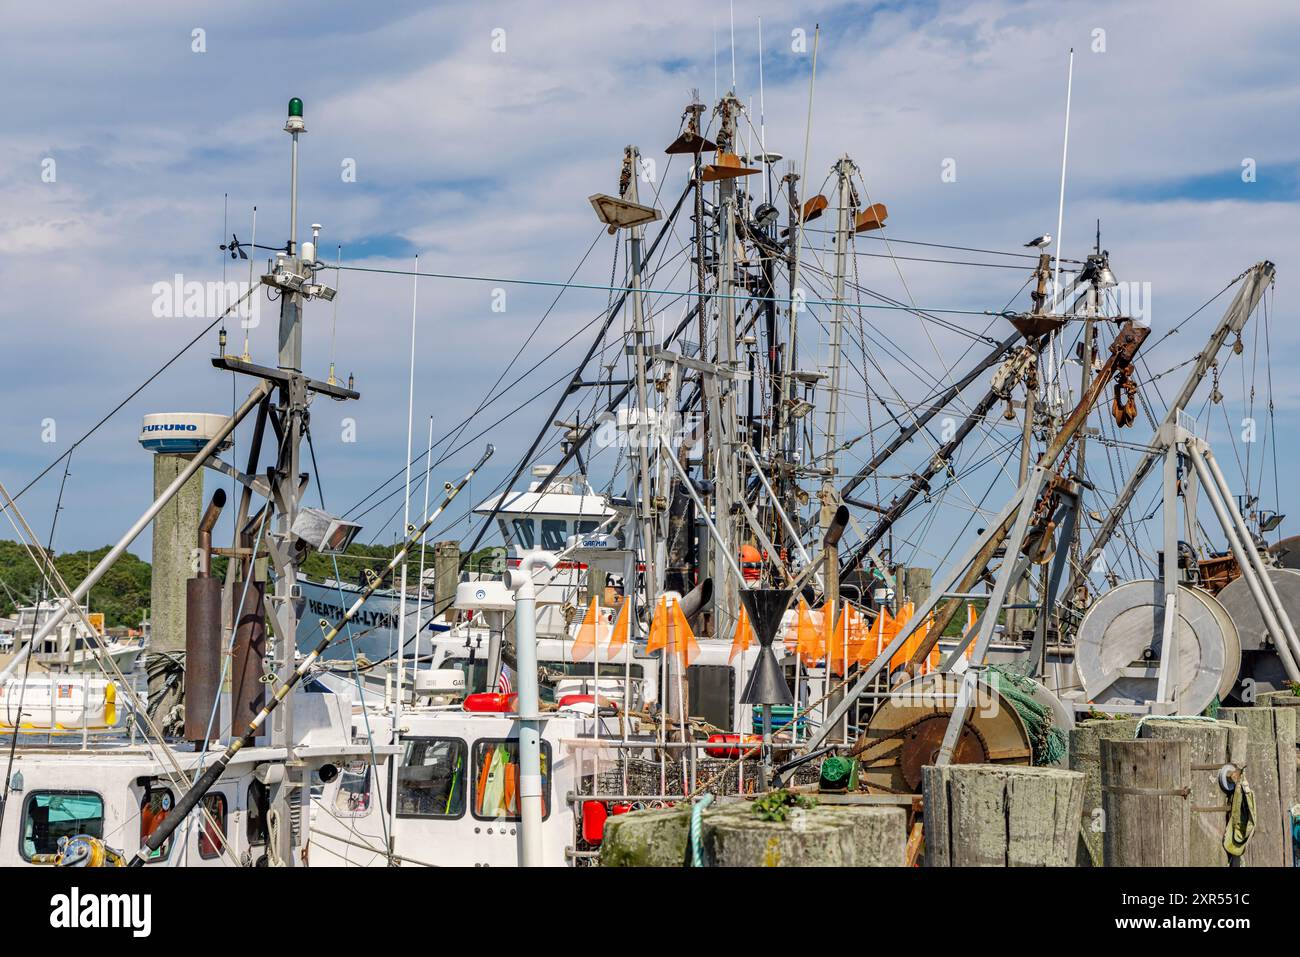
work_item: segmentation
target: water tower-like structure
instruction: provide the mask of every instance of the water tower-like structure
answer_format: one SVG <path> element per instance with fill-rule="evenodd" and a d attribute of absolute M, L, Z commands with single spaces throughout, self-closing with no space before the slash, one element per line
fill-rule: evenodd
<path fill-rule="evenodd" d="M 203 503 L 203 473 L 200 469 L 158 514 L 152 526 L 151 651 L 183 651 L 185 647 L 186 582 L 193 574 L 193 557 L 198 546 L 197 538 Z M 151 414 L 144 417 L 139 442 L 147 450 L 154 453 L 153 496 L 158 497 L 178 476 L 187 464 L 228 420 L 224 414 L 184 412 Z"/>

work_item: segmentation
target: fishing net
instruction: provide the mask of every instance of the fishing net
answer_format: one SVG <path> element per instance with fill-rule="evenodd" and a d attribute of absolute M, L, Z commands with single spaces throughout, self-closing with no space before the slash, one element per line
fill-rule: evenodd
<path fill-rule="evenodd" d="M 1055 725 L 1054 715 L 1049 707 L 1033 698 L 1034 681 L 1023 673 L 1005 665 L 987 667 L 986 671 L 991 674 L 991 684 L 1015 709 L 1029 733 L 1035 766 L 1054 765 L 1066 755 L 1067 739 L 1064 731 Z"/>

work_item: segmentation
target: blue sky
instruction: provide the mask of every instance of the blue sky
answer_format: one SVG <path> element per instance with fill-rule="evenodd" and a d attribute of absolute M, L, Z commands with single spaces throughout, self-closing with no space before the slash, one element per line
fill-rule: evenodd
<path fill-rule="evenodd" d="M 197 332 L 202 320 L 154 318 L 151 286 L 180 272 L 188 279 L 247 278 L 216 249 L 230 231 L 249 240 L 251 206 L 258 206 L 258 242 L 281 244 L 287 228 L 288 140 L 280 130 L 288 97 L 304 98 L 309 132 L 302 141 L 302 223 L 323 222 L 321 257 L 381 268 L 408 269 L 416 252 L 428 271 L 563 281 L 599 237 L 576 280 L 606 284 L 614 248 L 593 220 L 586 196 L 614 189 L 623 145 L 632 141 L 657 160 L 665 198 L 681 191 L 683 169 L 662 155 L 694 86 L 707 102 L 732 82 L 726 2 L 608 3 L 316 3 L 309 16 L 281 17 L 259 3 L 181 4 L 143 0 L 122 8 L 72 0 L 55 16 L 44 4 L 5 5 L 0 80 L 8 93 L 0 142 L 0 308 L 6 332 L 0 478 L 18 489 Z M 814 24 L 822 24 L 808 161 L 815 186 L 843 151 L 854 157 L 895 238 L 1014 251 L 1029 237 L 1056 229 L 1067 49 L 1076 48 L 1064 256 L 1086 255 L 1098 217 L 1119 278 L 1151 283 L 1155 332 L 1171 328 L 1253 262 L 1267 257 L 1279 266 L 1269 325 L 1281 475 L 1295 471 L 1296 369 L 1291 270 L 1297 267 L 1297 202 L 1300 12 L 1290 3 L 1192 3 L 1076 3 L 985 1 L 910 4 L 736 3 L 735 50 L 737 92 L 758 114 L 757 17 L 764 18 L 763 97 L 767 147 L 802 161 Z M 403 464 L 411 280 L 349 272 L 341 278 L 334 351 L 341 375 L 354 374 L 364 400 L 349 408 L 320 401 L 312 415 L 328 506 L 342 512 Z M 554 289 L 507 285 L 507 311 L 492 312 L 492 283 L 423 280 L 418 293 L 416 447 L 431 413 L 439 436 L 472 410 L 554 298 Z M 168 409 L 229 410 L 232 384 L 209 367 L 216 338 L 196 346 L 75 453 L 56 547 L 69 549 L 111 542 L 149 502 L 149 457 L 135 444 L 141 414 Z M 860 281 L 888 295 L 934 308 L 1000 310 L 1026 277 L 1017 271 L 861 258 Z M 891 313 L 866 314 L 893 350 L 935 376 L 970 361 L 968 338 Z M 483 496 L 514 462 L 554 401 L 550 392 L 439 465 L 437 481 L 456 477 L 489 439 L 501 450 L 466 499 Z M 533 341 L 538 358 L 581 330 L 604 307 L 604 293 L 574 290 L 563 295 Z M 1223 371 L 1224 404 L 1209 432 L 1230 475 L 1245 458 L 1226 438 L 1251 402 L 1244 359 Z M 954 537 L 970 517 L 969 501 L 902 529 L 918 565 L 942 560 L 926 522 Z M 1222 312 L 1210 307 L 1147 356 L 1153 373 L 1185 361 Z M 490 410 L 504 413 L 563 374 L 588 342 L 581 334 Z M 307 310 L 306 365 L 323 377 L 331 357 L 331 307 L 316 303 Z M 58 469 L 21 499 L 27 518 L 44 535 L 61 475 Z M 880 362 L 901 397 L 918 400 L 928 385 L 880 346 Z M 255 358 L 272 358 L 274 316 L 269 305 L 251 339 Z M 367 515 L 365 539 L 391 540 L 388 505 Z M 807 335 L 801 364 L 824 363 L 826 336 Z M 1252 325 L 1245 356 L 1255 364 L 1257 414 L 1265 391 Z M 963 316 L 973 332 L 1003 333 L 988 317 Z M 865 410 L 848 404 L 846 432 L 865 426 Z M 341 442 L 344 416 L 356 418 L 357 443 Z M 1300 512 L 1284 479 L 1280 510 Z M 956 160 L 957 182 L 940 180 L 944 160 Z M 792 50 L 792 31 L 806 31 L 808 52 Z M 1256 182 L 1241 182 L 1243 160 L 1255 161 Z M 57 425 L 55 442 L 41 441 L 47 418 Z M 41 180 L 45 160 L 55 160 L 55 182 Z M 505 30 L 505 52 L 491 49 L 496 29 Z M 985 504 L 996 508 L 1006 491 L 996 486 Z M 355 183 L 340 175 L 354 161 Z"/>

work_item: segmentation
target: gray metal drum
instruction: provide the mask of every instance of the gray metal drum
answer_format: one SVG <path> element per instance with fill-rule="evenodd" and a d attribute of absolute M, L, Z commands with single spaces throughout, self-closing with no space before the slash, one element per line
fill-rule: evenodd
<path fill-rule="evenodd" d="M 1300 536 L 1293 536 L 1282 540 L 1270 547 L 1269 551 L 1283 568 L 1294 569 L 1300 569 Z"/>
<path fill-rule="evenodd" d="M 1244 578 L 1238 578 L 1222 589 L 1217 597 L 1237 626 L 1243 651 L 1255 651 L 1273 646 L 1266 629 L 1264 620 Z M 1293 624 L 1300 628 L 1300 571 L 1283 568 L 1267 569 L 1268 576 Z"/>
<path fill-rule="evenodd" d="M 1226 609 L 1216 597 L 1199 588 L 1191 588 L 1187 590 L 1209 608 L 1217 619 L 1224 636 L 1225 653 L 1224 658 L 1225 663 L 1218 690 L 1218 696 L 1221 701 L 1228 697 L 1237 682 L 1242 664 L 1242 646 L 1237 626 Z"/>
<path fill-rule="evenodd" d="M 1120 585 L 1101 596 L 1084 617 L 1077 636 L 1075 666 L 1087 700 L 1104 710 L 1107 705 L 1147 705 L 1156 703 L 1164 616 L 1161 585 L 1153 580 L 1137 580 Z M 1224 681 L 1225 671 L 1231 671 L 1230 681 L 1235 679 L 1239 663 L 1239 650 L 1234 661 L 1226 660 L 1238 643 L 1225 632 L 1225 618 L 1216 612 L 1211 595 L 1180 585 L 1176 631 L 1176 651 L 1168 678 L 1178 713 L 1198 714 L 1212 703 Z"/>

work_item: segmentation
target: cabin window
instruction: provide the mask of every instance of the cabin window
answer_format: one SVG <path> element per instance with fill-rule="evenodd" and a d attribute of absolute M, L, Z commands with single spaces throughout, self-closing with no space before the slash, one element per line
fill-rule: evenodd
<path fill-rule="evenodd" d="M 733 728 L 735 689 L 735 671 L 728 665 L 691 665 L 686 670 L 687 692 L 690 715 L 703 719 L 716 727 Z"/>
<path fill-rule="evenodd" d="M 399 817 L 424 818 L 459 818 L 464 814 L 467 767 L 467 745 L 460 738 L 413 738 L 408 740 L 403 766 L 399 772 L 397 813 Z"/>
<path fill-rule="evenodd" d="M 474 744 L 474 771 L 475 791 L 473 814 L 477 819 L 516 821 L 520 820 L 518 787 L 519 777 L 519 743 L 516 739 L 481 739 Z M 541 744 L 542 801 L 543 819 L 549 817 L 551 748 L 544 740 Z"/>
<path fill-rule="evenodd" d="M 356 762 L 341 767 L 338 788 L 333 801 L 334 811 L 338 814 L 347 816 L 358 817 L 368 814 L 371 807 L 371 765 L 366 762 Z"/>
<path fill-rule="evenodd" d="M 59 852 L 59 839 L 83 834 L 103 838 L 104 806 L 102 797 L 93 791 L 73 791 L 37 791 L 29 795 L 24 804 L 23 825 L 20 840 L 20 852 L 23 859 L 30 862 L 37 855 L 51 855 Z"/>
<path fill-rule="evenodd" d="M 469 658 L 449 657 L 444 658 L 439 667 L 445 669 L 457 669 L 465 675 L 466 687 L 470 692 L 479 691 L 493 691 L 498 689 L 487 687 L 487 660 L 485 656 L 480 655 L 475 657 L 472 662 Z"/>
<path fill-rule="evenodd" d="M 210 823 L 207 816 L 201 815 L 198 848 L 200 857 L 205 860 L 218 858 L 224 852 L 227 823 L 227 801 L 225 795 L 217 791 L 204 796 L 201 803 L 204 809 L 211 818 Z"/>
<path fill-rule="evenodd" d="M 556 703 L 561 694 L 557 693 L 555 682 L 566 679 L 583 679 L 582 693 L 590 693 L 595 683 L 593 675 L 594 667 L 590 661 L 548 661 L 544 664 L 550 676 L 539 688 L 540 699 L 545 703 Z M 603 679 L 613 679 L 601 683 L 605 694 L 616 699 L 624 696 L 625 663 L 619 661 L 599 663 L 599 676 Z M 633 663 L 626 669 L 631 682 L 628 698 L 636 701 L 638 685 L 645 680 L 642 665 Z M 572 688 L 564 693 L 574 693 Z"/>
<path fill-rule="evenodd" d="M 554 551 L 562 550 L 567 545 L 568 523 L 563 519 L 543 519 L 542 524 L 542 548 L 547 550 Z"/>
<path fill-rule="evenodd" d="M 533 520 L 516 518 L 512 520 L 516 546 L 522 549 L 531 549 L 535 547 L 535 526 Z"/>
<path fill-rule="evenodd" d="M 548 673 L 552 675 L 591 679 L 595 665 L 589 661 L 548 661 L 544 662 Z M 625 664 L 619 660 L 612 662 L 603 662 L 599 664 L 599 676 L 622 679 L 625 674 Z M 633 662 L 627 669 L 633 682 L 643 679 L 643 666 Z"/>
<path fill-rule="evenodd" d="M 149 787 L 146 791 L 141 803 L 140 824 L 140 844 L 143 845 L 146 840 L 161 824 L 171 811 L 174 805 L 174 798 L 170 789 Z M 147 862 L 163 861 L 167 856 L 171 845 L 170 837 L 165 843 L 149 855 Z"/>
<path fill-rule="evenodd" d="M 589 534 L 595 531 L 599 528 L 602 522 L 594 520 L 585 520 L 576 522 L 576 534 L 583 535 Z"/>

